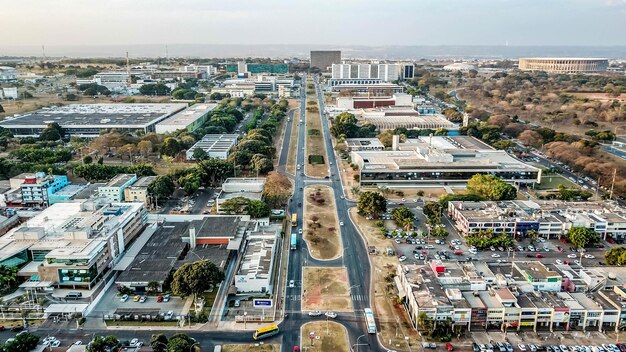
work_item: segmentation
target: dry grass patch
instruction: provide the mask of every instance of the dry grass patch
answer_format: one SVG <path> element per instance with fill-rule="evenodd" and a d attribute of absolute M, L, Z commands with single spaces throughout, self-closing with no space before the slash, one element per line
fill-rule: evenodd
<path fill-rule="evenodd" d="M 391 240 L 382 237 L 379 230 L 374 224 L 375 220 L 367 220 L 363 217 L 357 214 L 357 209 L 354 207 L 350 209 L 350 216 L 360 232 L 365 238 L 367 245 L 376 247 L 379 251 L 379 255 L 372 255 L 370 261 L 372 266 L 373 282 L 375 292 L 374 303 L 375 313 L 377 314 L 379 326 L 378 327 L 381 340 L 388 348 L 392 348 L 396 350 L 408 350 L 408 346 L 403 334 L 410 337 L 412 341 L 416 341 L 419 337 L 415 331 L 410 328 L 408 317 L 401 305 L 397 303 L 397 298 L 392 283 L 388 280 L 389 274 L 395 273 L 397 265 L 399 264 L 397 257 L 384 255 L 385 248 L 392 247 Z M 392 345 L 388 345 L 390 340 Z"/>
<path fill-rule="evenodd" d="M 327 152 L 325 146 L 321 121 L 321 118 L 319 112 L 306 110 L 305 131 L 306 139 L 305 162 L 305 172 L 308 176 L 315 177 L 323 177 L 328 176 Z M 322 156 L 321 163 L 311 163 L 310 156 Z M 311 101 L 316 102 L 316 99 L 307 99 L 307 102 Z M 313 106 L 318 107 L 317 103 Z"/>
<path fill-rule="evenodd" d="M 345 267 L 330 267 L 326 268 L 322 267 L 308 267 L 303 267 L 303 281 L 302 310 L 339 311 L 352 311 L 352 301 L 350 296 L 348 275 Z"/>
<path fill-rule="evenodd" d="M 349 352 L 349 343 L 347 333 L 344 326 L 335 322 L 311 322 L 305 324 L 301 327 L 302 349 L 308 352 L 326 352 L 330 351 L 335 352 Z M 316 337 L 314 340 L 309 339 L 309 334 L 313 331 Z"/>
<path fill-rule="evenodd" d="M 272 344 L 264 344 L 256 343 L 254 344 L 235 344 L 223 345 L 222 351 L 225 352 L 280 352 L 280 345 Z"/>
<path fill-rule="evenodd" d="M 304 202 L 304 224 L 303 228 L 304 238 L 307 242 L 308 248 L 312 257 L 316 259 L 325 260 L 334 259 L 340 257 L 342 252 L 342 245 L 335 203 L 335 196 L 331 187 L 319 185 L 305 187 L 304 192 L 305 197 Z"/>

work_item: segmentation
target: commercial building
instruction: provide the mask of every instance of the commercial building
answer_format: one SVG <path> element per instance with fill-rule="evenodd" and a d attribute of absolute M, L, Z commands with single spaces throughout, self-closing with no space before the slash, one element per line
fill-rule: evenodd
<path fill-rule="evenodd" d="M 124 201 L 125 189 L 129 187 L 137 181 L 137 176 L 134 174 L 118 174 L 110 181 L 103 186 L 98 188 L 98 195 L 107 199 L 111 202 L 120 202 Z"/>
<path fill-rule="evenodd" d="M 322 72 L 328 72 L 332 65 L 341 63 L 341 51 L 337 50 L 329 50 L 325 51 L 311 51 L 310 54 L 311 62 L 310 67 L 319 69 Z"/>
<path fill-rule="evenodd" d="M 194 160 L 193 154 L 196 149 L 200 149 L 204 151 L 208 157 L 226 160 L 231 150 L 237 143 L 239 135 L 235 134 L 208 134 L 186 151 L 186 156 L 187 160 Z"/>
<path fill-rule="evenodd" d="M 139 202 L 143 203 L 147 208 L 149 204 L 148 188 L 156 178 L 156 176 L 145 176 L 136 180 L 132 185 L 125 188 L 124 191 L 124 202 Z"/>
<path fill-rule="evenodd" d="M 447 137 L 439 136 L 410 139 L 405 143 L 399 143 L 399 136 L 394 136 L 394 143 L 391 151 L 351 151 L 352 162 L 359 167 L 361 186 L 372 185 L 382 185 L 391 186 L 400 185 L 463 184 L 476 174 L 490 174 L 503 178 L 506 182 L 519 183 L 530 183 L 541 182 L 541 170 L 537 168 L 526 164 L 512 157 L 504 151 L 495 150 L 475 138 L 466 136 Z"/>
<path fill-rule="evenodd" d="M 131 81 L 128 73 L 124 71 L 112 71 L 108 72 L 99 72 L 93 76 L 93 82 L 99 85 L 105 86 L 110 90 L 116 90 L 130 85 Z"/>
<path fill-rule="evenodd" d="M 151 78 L 157 80 L 165 80 L 170 79 L 179 80 L 198 79 L 202 78 L 201 72 L 191 71 L 183 71 L 177 70 L 175 71 L 155 71 L 150 74 Z"/>
<path fill-rule="evenodd" d="M 15 68 L 6 66 L 0 66 L 0 81 L 10 81 L 17 80 L 17 71 Z"/>
<path fill-rule="evenodd" d="M 471 70 L 476 70 L 476 66 L 471 64 L 465 63 L 453 63 L 443 67 L 444 70 L 448 71 L 467 72 Z"/>
<path fill-rule="evenodd" d="M 17 87 L 0 87 L 0 99 L 17 99 L 18 97 L 18 91 Z"/>
<path fill-rule="evenodd" d="M 407 79 L 411 79 L 414 77 L 414 73 L 415 67 L 413 64 L 405 64 L 401 66 L 402 70 L 402 79 L 407 80 Z"/>
<path fill-rule="evenodd" d="M 573 227 L 584 227 L 592 229 L 601 235 L 603 239 L 611 239 L 621 242 L 626 240 L 626 209 L 616 204 L 604 202 L 572 202 L 551 200 L 547 201 L 529 201 L 513 200 L 496 202 L 487 201 L 481 202 L 451 201 L 448 205 L 448 214 L 455 222 L 455 226 L 461 233 L 466 234 L 481 230 L 491 230 L 497 233 L 503 233 L 513 237 L 523 235 L 530 230 L 536 231 L 541 236 L 547 238 L 559 238 L 563 236 Z"/>
<path fill-rule="evenodd" d="M 171 133 L 180 130 L 186 130 L 192 132 L 203 125 L 207 121 L 209 113 L 219 105 L 217 104 L 196 104 L 156 124 L 155 128 L 155 132 L 159 134 Z"/>
<path fill-rule="evenodd" d="M 247 234 L 243 255 L 238 269 L 235 275 L 235 285 L 237 292 L 242 294 L 249 293 L 257 293 L 272 294 L 273 290 L 274 265 L 280 234 L 279 228 L 269 227 L 266 229 L 260 227 Z"/>
<path fill-rule="evenodd" d="M 380 151 L 384 150 L 384 146 L 378 138 L 345 138 L 345 144 L 349 152 L 350 151 Z"/>
<path fill-rule="evenodd" d="M 525 71 L 544 71 L 550 73 L 570 73 L 593 72 L 605 72 L 608 68 L 608 59 L 600 58 L 519 58 L 519 69 Z"/>
<path fill-rule="evenodd" d="M 48 124 L 56 122 L 64 129 L 67 135 L 88 138 L 96 138 L 101 132 L 114 129 L 123 133 L 140 134 L 146 134 L 152 132 L 156 132 L 155 125 L 164 120 L 187 108 L 187 104 L 72 104 L 65 106 L 46 108 L 7 118 L 0 122 L 0 126 L 6 128 L 17 137 L 38 137 Z"/>
<path fill-rule="evenodd" d="M 394 63 L 343 63 L 339 64 L 333 64 L 331 68 L 331 80 L 330 85 L 333 86 L 337 84 L 334 80 L 351 79 L 376 79 L 382 82 L 391 82 L 405 77 L 405 75 L 413 77 L 412 65 L 405 65 Z"/>
<path fill-rule="evenodd" d="M 396 93 L 389 96 L 366 96 L 344 97 L 337 97 L 336 104 L 337 108 L 342 109 L 364 109 L 391 106 L 412 106 L 412 97 L 405 93 Z"/>
<path fill-rule="evenodd" d="M 289 65 L 282 63 L 267 64 L 257 63 L 253 63 L 237 62 L 239 63 L 227 64 L 226 67 L 226 71 L 242 75 L 247 73 L 256 75 L 259 74 L 287 74 L 289 71 Z"/>
<path fill-rule="evenodd" d="M 112 266 L 121 256 L 129 245 L 143 229 L 146 223 L 146 212 L 142 203 L 100 203 L 92 201 L 54 204 L 20 226 L 11 230 L 0 238 L 0 265 L 21 268 L 17 275 L 27 280 L 22 284 L 26 287 L 41 289 L 48 287 L 72 289 L 91 289 L 104 278 Z"/>
<path fill-rule="evenodd" d="M 443 114 L 422 115 L 411 107 L 403 106 L 391 106 L 374 109 L 365 109 L 355 112 L 356 117 L 366 123 L 372 124 L 380 130 L 401 128 L 414 129 L 429 129 L 431 130 L 444 129 L 448 131 L 448 135 L 454 135 L 458 134 L 459 125 L 448 120 Z"/>
<path fill-rule="evenodd" d="M 254 200 L 258 200 L 262 199 L 262 195 L 265 183 L 265 178 L 228 178 L 223 182 L 221 191 L 217 198 L 217 210 L 219 213 L 221 204 L 230 199 L 235 198 L 242 197 Z"/>
<path fill-rule="evenodd" d="M 335 85 L 331 86 L 331 91 L 335 92 L 365 93 L 371 96 L 390 96 L 395 93 L 403 93 L 405 89 L 401 86 L 396 84 L 388 83 L 380 83 L 379 81 L 372 83 L 343 83 L 335 81 Z M 364 82 L 368 82 L 366 79 Z"/>
<path fill-rule="evenodd" d="M 65 175 L 57 175 L 49 176 L 42 172 L 35 174 L 21 174 L 15 177 L 10 180 L 11 185 L 20 189 L 22 204 L 26 206 L 41 206 L 45 207 L 55 202 L 50 200 L 53 195 L 65 187 L 70 184 L 70 183 Z"/>

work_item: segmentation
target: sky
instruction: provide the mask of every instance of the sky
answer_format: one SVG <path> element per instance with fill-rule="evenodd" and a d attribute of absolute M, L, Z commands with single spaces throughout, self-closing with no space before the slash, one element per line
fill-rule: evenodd
<path fill-rule="evenodd" d="M 160 44 L 277 44 L 352 45 L 507 45 L 514 46 L 541 45 L 592 45 L 599 46 L 626 45 L 626 0 L 161 0 L 0 0 L 0 12 L 5 35 L 0 38 L 0 47 L 44 45 L 48 46 Z"/>

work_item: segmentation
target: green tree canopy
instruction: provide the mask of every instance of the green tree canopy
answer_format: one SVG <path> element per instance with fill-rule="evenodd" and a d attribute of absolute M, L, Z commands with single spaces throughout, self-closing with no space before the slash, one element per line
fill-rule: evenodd
<path fill-rule="evenodd" d="M 2 346 L 0 346 L 0 351 L 5 352 L 19 352 L 30 351 L 34 349 L 37 345 L 39 343 L 40 337 L 34 334 L 30 333 L 27 333 L 17 336 L 16 336 L 14 340 L 6 343 Z"/>
<path fill-rule="evenodd" d="M 194 352 L 199 350 L 199 346 L 196 341 L 196 340 L 182 333 L 179 333 L 172 336 L 169 340 L 167 344 L 167 352 Z"/>
<path fill-rule="evenodd" d="M 469 193 L 478 195 L 492 201 L 509 200 L 514 200 L 517 196 L 517 191 L 513 186 L 505 182 L 500 178 L 493 175 L 485 174 L 476 174 L 467 182 L 467 189 Z"/>
<path fill-rule="evenodd" d="M 195 160 L 199 161 L 207 159 L 209 157 L 207 153 L 204 149 L 200 148 L 195 148 L 192 154 L 193 160 Z"/>
<path fill-rule="evenodd" d="M 108 352 L 116 349 L 122 346 L 120 342 L 114 335 L 110 335 L 105 337 L 99 336 L 95 336 L 93 340 L 87 345 L 86 352 Z"/>
<path fill-rule="evenodd" d="M 605 252 L 605 260 L 608 265 L 625 265 L 626 263 L 626 248 L 621 246 L 617 246 L 619 247 L 614 247 Z"/>
<path fill-rule="evenodd" d="M 269 207 L 264 201 L 260 200 L 251 200 L 248 205 L 246 210 L 247 214 L 251 216 L 253 218 L 261 218 L 269 216 L 271 211 Z"/>
<path fill-rule="evenodd" d="M 413 224 L 415 220 L 415 215 L 405 206 L 401 206 L 403 207 L 398 207 L 393 209 L 391 213 L 391 217 L 396 223 L 399 226 L 406 229 L 409 229 L 413 228 Z"/>
<path fill-rule="evenodd" d="M 161 148 L 161 153 L 168 156 L 175 157 L 182 149 L 182 147 L 177 139 L 172 137 L 167 137 L 164 141 Z"/>
<path fill-rule="evenodd" d="M 378 192 L 367 191 L 365 192 L 360 192 L 358 197 L 357 206 L 358 211 L 360 215 L 366 216 L 370 216 L 374 218 L 378 218 L 380 214 L 386 212 L 387 208 L 387 202 L 385 198 Z"/>
<path fill-rule="evenodd" d="M 158 334 L 153 334 L 151 338 L 150 345 L 153 351 L 156 352 L 166 352 L 166 350 L 168 343 L 168 339 L 164 334 L 160 333 Z"/>
<path fill-rule="evenodd" d="M 174 273 L 171 287 L 174 294 L 183 297 L 191 295 L 195 296 L 207 290 L 213 286 L 219 284 L 224 278 L 224 273 L 214 264 L 207 260 L 202 260 L 191 263 L 187 263 L 182 266 Z"/>
<path fill-rule="evenodd" d="M 54 122 L 49 124 L 48 124 L 46 128 L 43 129 L 40 135 L 40 140 L 45 141 L 55 141 L 63 138 L 65 134 L 64 130 L 58 123 Z"/>
<path fill-rule="evenodd" d="M 590 245 L 592 245 L 600 241 L 600 237 L 598 233 L 591 229 L 583 227 L 573 227 L 569 229 L 567 236 L 568 241 L 574 245 L 579 248 L 584 248 Z"/>
<path fill-rule="evenodd" d="M 155 197 L 160 201 L 164 201 L 172 195 L 175 190 L 175 185 L 173 181 L 169 176 L 165 175 L 158 175 L 155 179 L 148 187 L 147 191 L 151 195 Z"/>
<path fill-rule="evenodd" d="M 244 214 L 246 211 L 251 201 L 249 198 L 243 197 L 235 197 L 225 200 L 220 206 L 220 211 L 229 214 Z"/>

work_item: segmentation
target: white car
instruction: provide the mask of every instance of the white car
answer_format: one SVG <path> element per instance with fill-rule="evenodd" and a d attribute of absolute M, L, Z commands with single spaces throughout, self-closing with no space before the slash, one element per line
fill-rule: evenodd
<path fill-rule="evenodd" d="M 491 251 L 495 251 L 496 250 L 494 246 L 491 246 L 490 249 Z"/>
<path fill-rule="evenodd" d="M 82 345 L 82 341 L 77 341 L 72 344 L 77 346 L 79 345 Z"/>
<path fill-rule="evenodd" d="M 51 342 L 50 345 L 51 347 L 55 347 L 55 348 L 60 346 L 61 345 L 61 341 L 57 340 L 55 340 Z"/>
<path fill-rule="evenodd" d="M 555 263 L 559 265 L 563 264 L 563 261 L 559 259 L 557 259 L 556 258 Z"/>
<path fill-rule="evenodd" d="M 146 297 L 145 295 L 141 297 L 139 302 L 142 303 L 146 302 L 147 300 L 147 295 Z"/>
<path fill-rule="evenodd" d="M 310 311 L 308 314 L 309 316 L 314 317 L 321 316 L 323 312 L 315 310 L 317 311 Z"/>
<path fill-rule="evenodd" d="M 519 349 L 522 351 L 526 351 L 527 349 L 525 345 L 523 344 L 518 344 Z"/>
<path fill-rule="evenodd" d="M 126 302 L 129 298 L 130 297 L 126 294 L 124 294 L 120 299 L 121 302 Z"/>
<path fill-rule="evenodd" d="M 339 222 L 340 226 L 344 226 L 344 222 L 341 221 Z"/>
<path fill-rule="evenodd" d="M 325 313 L 325 316 L 329 318 L 334 319 L 337 317 L 337 313 L 330 311 L 329 311 Z"/>
<path fill-rule="evenodd" d="M 298 231 L 299 234 L 302 234 L 303 232 L 301 227 Z"/>
<path fill-rule="evenodd" d="M 500 258 L 500 255 L 496 253 L 495 253 L 490 256 L 493 258 Z"/>
<path fill-rule="evenodd" d="M 595 257 L 594 255 L 590 254 L 586 254 L 583 256 L 587 259 L 594 259 Z"/>
<path fill-rule="evenodd" d="M 289 288 L 291 288 L 295 287 L 295 283 L 294 280 L 290 280 L 289 283 Z"/>
<path fill-rule="evenodd" d="M 549 252 L 550 251 L 548 247 L 546 246 L 544 246 L 543 249 L 544 251 Z"/>
<path fill-rule="evenodd" d="M 475 248 L 470 248 L 469 252 L 472 254 L 477 254 L 478 252 L 479 251 Z"/>
<path fill-rule="evenodd" d="M 138 338 L 133 338 L 130 342 L 131 345 L 135 345 L 139 342 Z M 172 313 L 170 312 L 172 311 L 168 312 L 168 313 Z"/>
<path fill-rule="evenodd" d="M 576 258 L 577 256 L 578 255 L 571 253 L 573 254 L 568 254 L 567 257 L 570 258 Z"/>
<path fill-rule="evenodd" d="M 53 336 L 49 336 L 45 338 L 44 338 L 43 342 L 44 344 L 46 343 L 50 343 L 56 340 L 57 339 Z"/>
<path fill-rule="evenodd" d="M 165 314 L 164 319 L 165 320 L 170 320 L 172 319 L 174 315 L 173 311 L 169 311 Z"/>
<path fill-rule="evenodd" d="M 406 256 L 402 255 L 403 256 L 399 257 L 399 261 L 402 262 L 406 260 L 407 259 Z"/>

